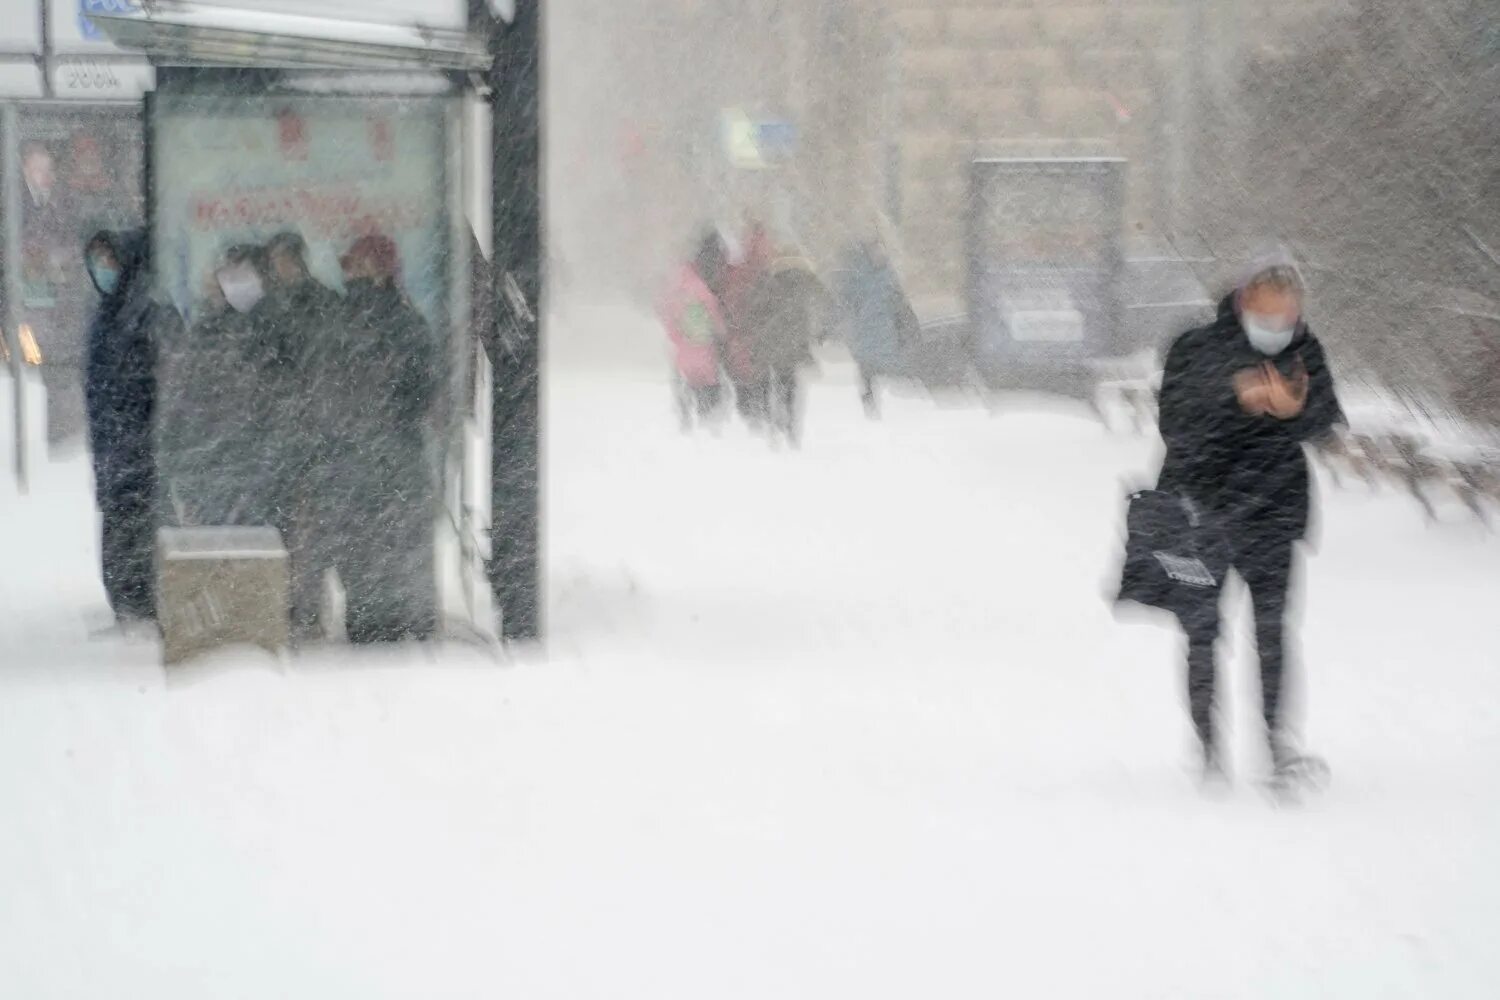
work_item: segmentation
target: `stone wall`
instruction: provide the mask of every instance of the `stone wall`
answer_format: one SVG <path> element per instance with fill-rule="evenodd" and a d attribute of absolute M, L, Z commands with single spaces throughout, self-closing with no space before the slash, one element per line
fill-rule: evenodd
<path fill-rule="evenodd" d="M 1319 19 L 1345 4 L 1340 0 L 1008 0 L 884 0 L 899 49 L 900 224 L 908 283 L 916 295 L 956 298 L 961 294 L 967 164 L 978 155 L 1121 155 L 1129 160 L 1125 217 L 1126 231 L 1165 235 L 1195 230 L 1194 177 L 1205 161 L 1204 146 L 1222 115 L 1212 116 L 1214 97 L 1231 104 L 1245 54 L 1315 29 Z"/>

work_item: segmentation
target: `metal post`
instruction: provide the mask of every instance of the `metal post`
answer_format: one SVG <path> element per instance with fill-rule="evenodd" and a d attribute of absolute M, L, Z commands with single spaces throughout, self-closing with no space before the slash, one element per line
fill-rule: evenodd
<path fill-rule="evenodd" d="M 52 74 L 52 53 L 51 26 L 49 6 L 51 0 L 39 0 L 39 33 L 40 47 L 39 64 L 43 94 L 47 99 L 54 97 Z"/>
<path fill-rule="evenodd" d="M 542 262 L 544 258 L 540 194 L 541 0 L 517 0 L 511 24 L 493 23 L 490 38 L 494 60 L 489 79 L 492 95 L 493 272 L 496 327 L 488 345 L 494 377 L 492 420 L 492 554 L 488 576 L 501 613 L 501 636 L 507 640 L 537 639 L 542 634 L 541 509 L 541 468 Z"/>
<path fill-rule="evenodd" d="M 0 132 L 3 136 L 3 147 L 0 151 L 0 162 L 4 162 L 0 175 L 3 180 L 0 196 L 3 201 L 3 218 L 5 302 L 4 333 L 9 351 L 11 372 L 13 380 L 14 472 L 18 488 L 23 494 L 28 488 L 28 474 L 25 389 L 25 359 L 19 330 L 22 317 L 22 272 L 23 268 L 21 240 L 22 214 L 18 122 L 16 106 L 7 104 L 0 111 Z"/>

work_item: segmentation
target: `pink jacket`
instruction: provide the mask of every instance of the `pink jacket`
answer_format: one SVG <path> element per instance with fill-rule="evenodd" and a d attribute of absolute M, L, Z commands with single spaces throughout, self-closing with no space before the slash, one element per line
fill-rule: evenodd
<path fill-rule="evenodd" d="M 715 385 L 719 382 L 719 345 L 725 334 L 724 318 L 718 302 L 691 265 L 684 264 L 658 306 L 658 311 L 674 349 L 674 362 L 679 376 L 690 386 L 697 388 Z"/>

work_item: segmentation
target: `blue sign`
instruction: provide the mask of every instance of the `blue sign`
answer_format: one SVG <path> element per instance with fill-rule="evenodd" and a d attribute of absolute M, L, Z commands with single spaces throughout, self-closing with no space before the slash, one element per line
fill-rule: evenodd
<path fill-rule="evenodd" d="M 122 15 L 135 13 L 138 9 L 131 0 L 79 0 L 79 9 L 78 22 L 80 33 L 85 40 L 103 40 L 105 36 L 88 15 Z"/>
<path fill-rule="evenodd" d="M 796 148 L 798 136 L 796 125 L 789 121 L 760 121 L 756 124 L 757 144 L 762 154 L 772 157 L 788 157 Z"/>

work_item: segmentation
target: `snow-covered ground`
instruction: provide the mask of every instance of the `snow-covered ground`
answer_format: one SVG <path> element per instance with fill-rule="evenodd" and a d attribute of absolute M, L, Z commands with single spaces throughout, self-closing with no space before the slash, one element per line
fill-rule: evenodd
<path fill-rule="evenodd" d="M 1256 791 L 1255 685 L 1242 622 L 1226 659 L 1239 780 L 1228 796 L 1202 797 L 1190 781 L 1177 637 L 1159 624 L 1116 621 L 1103 599 L 1116 556 L 1124 484 L 1150 474 L 1151 442 L 1110 432 L 1068 404 L 1021 400 L 998 411 L 892 398 L 882 421 L 865 421 L 846 373 L 831 367 L 812 388 L 803 450 L 774 450 L 734 426 L 718 438 L 677 434 L 660 371 L 608 374 L 574 367 L 549 383 L 548 550 L 550 645 L 500 660 L 470 647 L 324 652 L 282 669 L 262 654 L 237 653 L 163 673 L 154 646 L 87 639 L 89 621 L 104 613 L 85 460 L 76 455 L 42 468 L 28 497 L 0 488 L 0 972 L 5 997 L 348 998 L 1492 997 L 1500 993 L 1500 782 L 1499 541 L 1452 504 L 1434 527 L 1398 492 L 1327 491 L 1318 550 L 1307 564 L 1303 625 L 1307 738 L 1335 769 L 1331 790 L 1299 810 L 1274 810 Z"/>

